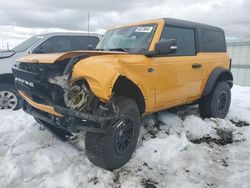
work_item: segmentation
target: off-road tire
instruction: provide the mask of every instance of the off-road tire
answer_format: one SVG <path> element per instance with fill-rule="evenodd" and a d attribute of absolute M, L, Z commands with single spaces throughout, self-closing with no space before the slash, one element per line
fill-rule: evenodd
<path fill-rule="evenodd" d="M 15 95 L 15 96 L 17 100 L 17 102 L 14 108 L 11 109 L 15 111 L 18 110 L 22 107 L 20 105 L 20 101 L 19 101 L 20 99 L 19 95 L 14 86 L 14 85 L 6 83 L 1 83 L 0 86 L 0 92 L 1 92 L 5 91 L 10 92 L 14 95 Z"/>
<path fill-rule="evenodd" d="M 231 90 L 229 84 L 225 81 L 219 81 L 216 85 L 212 92 L 207 96 L 203 97 L 199 102 L 199 106 L 200 114 L 202 118 L 209 118 L 211 117 L 216 118 L 220 118 L 224 119 L 227 114 L 230 106 L 231 100 Z"/>
<path fill-rule="evenodd" d="M 107 133 L 99 133 L 87 132 L 85 139 L 85 146 L 87 155 L 89 160 L 94 164 L 105 169 L 110 170 L 114 170 L 121 167 L 129 161 L 136 147 L 137 142 L 139 137 L 141 117 L 138 106 L 135 101 L 129 98 L 125 97 L 115 97 L 115 104 L 119 110 L 119 114 L 126 116 L 130 123 L 132 122 L 133 132 L 131 137 L 131 142 L 127 142 L 129 143 L 126 150 L 121 153 L 117 147 L 117 137 L 119 130 L 121 133 L 121 127 L 131 126 L 131 124 L 123 124 L 123 126 L 113 126 L 118 124 L 116 123 L 110 124 L 108 130 L 107 128 Z"/>

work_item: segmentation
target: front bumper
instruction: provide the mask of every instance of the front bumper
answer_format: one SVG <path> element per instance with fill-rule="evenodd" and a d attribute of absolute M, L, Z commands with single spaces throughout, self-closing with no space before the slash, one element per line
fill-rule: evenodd
<path fill-rule="evenodd" d="M 40 104 L 37 103 L 33 101 L 31 101 L 29 97 L 22 93 L 19 93 L 22 95 L 21 104 L 22 107 L 25 112 L 33 116 L 34 118 L 46 123 L 48 126 L 52 126 L 69 132 L 72 133 L 77 133 L 80 131 L 84 131 L 100 133 L 106 133 L 106 132 L 108 128 L 109 122 L 114 122 L 118 120 L 118 117 L 114 116 L 105 117 L 97 116 L 88 113 L 84 113 L 57 106 L 58 107 L 53 107 Z M 42 105 L 43 107 L 47 107 L 42 109 L 44 110 L 39 109 L 37 105 Z M 29 99 L 27 100 L 24 99 Z"/>
<path fill-rule="evenodd" d="M 41 109 L 43 111 L 48 113 L 59 117 L 63 117 L 63 115 L 55 111 L 53 107 L 51 106 L 46 105 L 37 103 L 38 102 L 33 101 L 30 97 L 26 95 L 21 91 L 19 91 L 20 96 L 30 105 L 36 108 L 37 109 Z"/>
<path fill-rule="evenodd" d="M 105 133 L 107 130 L 110 123 L 118 120 L 118 115 L 102 116 L 78 111 L 63 107 L 56 104 L 41 93 L 39 93 L 39 97 L 45 101 L 45 104 L 42 104 L 33 100 L 31 96 L 38 95 L 38 93 L 25 85 L 16 81 L 16 87 L 21 97 L 20 103 L 24 111 L 29 114 L 33 116 L 33 117 L 46 123 L 49 130 L 52 126 L 58 129 L 62 129 L 71 133 L 76 133 L 80 131 L 96 132 L 101 133 Z M 29 94 L 25 93 L 28 92 Z"/>

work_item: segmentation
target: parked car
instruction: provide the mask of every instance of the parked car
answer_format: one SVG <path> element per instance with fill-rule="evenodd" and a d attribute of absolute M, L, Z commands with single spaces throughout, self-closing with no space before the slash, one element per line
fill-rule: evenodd
<path fill-rule="evenodd" d="M 54 53 L 71 51 L 80 50 L 85 50 L 89 48 L 95 48 L 98 43 L 100 39 L 100 35 L 94 34 L 89 35 L 84 33 L 47 33 L 49 34 L 38 35 L 28 39 L 11 50 L 5 51 L 0 51 L 0 109 L 11 109 L 16 110 L 20 108 L 18 95 L 14 87 L 14 77 L 12 74 L 11 68 L 16 61 L 16 59 L 29 54 L 33 54 Z"/>
<path fill-rule="evenodd" d="M 23 99 L 21 103 L 23 110 L 35 117 L 43 125 L 62 140 L 67 141 L 75 139 L 75 133 L 86 130 L 85 147 L 88 158 L 93 164 L 109 170 L 113 170 L 121 167 L 130 159 L 136 147 L 140 129 L 141 116 L 182 105 L 198 103 L 201 117 L 206 118 L 212 117 L 217 118 L 224 118 L 229 110 L 231 95 L 231 89 L 233 85 L 233 77 L 230 71 L 230 59 L 227 53 L 224 31 L 217 27 L 192 22 L 166 18 L 162 19 L 147 21 L 114 27 L 107 31 L 95 51 L 86 51 L 47 55 L 31 55 L 20 59 L 13 71 L 16 78 L 16 86 Z"/>

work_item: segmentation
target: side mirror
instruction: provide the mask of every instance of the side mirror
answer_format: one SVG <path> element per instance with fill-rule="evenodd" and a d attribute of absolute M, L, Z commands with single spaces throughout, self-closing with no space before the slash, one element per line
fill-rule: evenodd
<path fill-rule="evenodd" d="M 176 53 L 177 48 L 178 49 L 176 40 L 175 39 L 172 39 L 168 40 L 164 40 L 160 41 L 155 44 L 155 53 L 158 55 L 164 55 Z"/>

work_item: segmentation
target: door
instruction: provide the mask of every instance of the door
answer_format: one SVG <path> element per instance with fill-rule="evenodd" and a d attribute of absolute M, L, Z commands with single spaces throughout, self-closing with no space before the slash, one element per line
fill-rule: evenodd
<path fill-rule="evenodd" d="M 201 60 L 196 53 L 196 44 L 195 29 L 191 28 L 185 28 L 165 26 L 162 35 L 161 40 L 175 39 L 177 43 L 177 49 L 175 53 L 167 55 L 163 57 L 154 57 L 153 60 L 155 64 L 156 80 L 156 109 L 160 109 L 175 106 L 193 100 L 199 96 L 201 84 L 201 73 L 202 67 Z"/>

